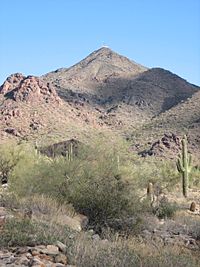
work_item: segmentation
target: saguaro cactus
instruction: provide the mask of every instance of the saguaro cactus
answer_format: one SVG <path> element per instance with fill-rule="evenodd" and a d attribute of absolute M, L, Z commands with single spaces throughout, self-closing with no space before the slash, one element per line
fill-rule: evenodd
<path fill-rule="evenodd" d="M 187 145 L 187 138 L 185 134 L 182 140 L 181 139 L 182 148 L 181 152 L 178 158 L 176 165 L 177 165 L 177 169 L 182 176 L 182 188 L 184 197 L 187 197 L 188 195 L 189 176 L 189 173 L 191 169 L 191 163 L 192 157 L 191 159 L 191 154 L 188 154 Z"/>
<path fill-rule="evenodd" d="M 68 160 L 71 161 L 73 160 L 73 145 L 74 144 L 70 143 L 68 148 L 67 155 Z"/>
<path fill-rule="evenodd" d="M 151 203 L 153 202 L 154 198 L 154 191 L 153 184 L 150 182 L 149 181 L 147 188 L 147 196 Z"/>
<path fill-rule="evenodd" d="M 196 208 L 196 203 L 194 202 L 192 202 L 190 206 L 190 211 L 195 212 Z"/>

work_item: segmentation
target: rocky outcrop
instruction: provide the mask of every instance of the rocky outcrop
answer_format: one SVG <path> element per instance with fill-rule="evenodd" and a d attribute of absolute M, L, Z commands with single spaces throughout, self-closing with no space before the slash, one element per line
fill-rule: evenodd
<path fill-rule="evenodd" d="M 4 83 L 0 88 L 0 94 L 2 94 L 7 98 L 13 99 L 17 102 L 21 101 L 28 102 L 33 103 L 31 102 L 36 102 L 43 101 L 47 103 L 51 102 L 56 103 L 60 103 L 61 101 L 51 83 L 43 81 L 43 80 L 37 77 L 33 76 L 28 76 L 26 77 L 19 73 L 15 73 L 8 77 Z"/>
<path fill-rule="evenodd" d="M 199 246 L 197 241 L 191 236 L 188 234 L 184 234 L 177 232 L 171 232 L 163 230 L 158 229 L 154 229 L 152 232 L 145 230 L 143 231 L 141 236 L 148 242 L 152 242 L 152 241 L 159 244 L 168 245 L 176 245 L 187 248 L 193 250 L 199 250 Z"/>
<path fill-rule="evenodd" d="M 0 253 L 0 267 L 9 266 L 15 267 L 19 266 L 42 267 L 48 266 L 54 267 L 66 267 L 71 265 L 67 265 L 68 261 L 67 257 L 64 252 L 59 245 L 37 245 L 39 246 L 29 247 L 30 246 L 22 247 L 17 247 L 9 249 L 3 249 Z M 64 245 L 65 244 L 63 244 L 62 249 Z"/>
<path fill-rule="evenodd" d="M 0 88 L 0 93 L 4 95 L 5 95 L 13 90 L 18 87 L 19 87 L 20 83 L 25 79 L 25 76 L 23 74 L 19 73 L 15 73 L 15 74 L 10 75 L 3 84 Z"/>
<path fill-rule="evenodd" d="M 138 153 L 143 157 L 150 156 L 162 156 L 166 154 L 166 152 L 169 152 L 171 154 L 176 154 L 180 151 L 181 145 L 180 138 L 174 134 L 172 133 L 168 133 L 170 134 L 165 133 L 163 137 L 152 144 L 150 148 L 147 150 Z"/>

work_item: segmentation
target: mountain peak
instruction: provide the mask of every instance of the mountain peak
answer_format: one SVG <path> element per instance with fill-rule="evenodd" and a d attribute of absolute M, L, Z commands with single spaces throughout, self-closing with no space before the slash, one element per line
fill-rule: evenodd
<path fill-rule="evenodd" d="M 104 55 L 117 54 L 117 53 L 113 51 L 113 50 L 108 47 L 104 46 L 102 46 L 102 47 L 94 51 L 90 54 L 89 53 L 89 57 L 91 55 Z"/>
<path fill-rule="evenodd" d="M 94 51 L 81 61 L 72 67 L 73 68 L 74 66 L 81 65 L 84 67 L 91 63 L 96 64 L 100 64 L 103 68 L 107 65 L 113 66 L 114 67 L 118 67 L 118 69 L 123 70 L 123 69 L 127 72 L 135 71 L 139 73 L 144 71 L 148 69 L 147 68 L 131 60 L 126 57 L 119 54 L 108 47 L 104 46 Z"/>
<path fill-rule="evenodd" d="M 135 62 L 130 60 L 126 57 L 119 54 L 107 47 L 101 47 L 100 49 L 96 50 L 90 54 L 85 58 L 79 62 L 68 69 L 64 69 L 60 71 L 56 71 L 46 74 L 44 77 L 45 80 L 51 80 L 54 84 L 55 80 L 58 86 L 67 87 L 71 86 L 72 84 L 79 88 L 81 87 L 89 90 L 95 88 L 96 83 L 104 83 L 108 81 L 108 79 L 117 79 L 121 78 L 123 79 L 129 76 L 134 77 L 143 72 L 147 70 L 147 68 Z"/>

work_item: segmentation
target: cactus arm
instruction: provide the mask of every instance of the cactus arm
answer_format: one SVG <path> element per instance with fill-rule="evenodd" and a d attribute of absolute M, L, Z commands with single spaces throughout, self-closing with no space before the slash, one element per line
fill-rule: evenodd
<path fill-rule="evenodd" d="M 182 163 L 182 159 L 180 158 L 179 157 L 177 161 L 176 165 L 177 163 L 177 168 L 178 172 L 182 172 L 181 173 L 185 171 L 185 170 Z"/>
<path fill-rule="evenodd" d="M 192 156 L 193 155 L 189 154 L 188 159 L 188 171 L 190 172 L 192 168 Z"/>

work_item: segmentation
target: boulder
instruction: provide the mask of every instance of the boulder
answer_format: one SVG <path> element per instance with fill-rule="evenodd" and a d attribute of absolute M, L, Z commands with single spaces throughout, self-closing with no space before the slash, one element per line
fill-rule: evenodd
<path fill-rule="evenodd" d="M 57 218 L 56 222 L 62 225 L 65 225 L 74 230 L 79 232 L 85 229 L 87 225 L 89 220 L 88 219 L 86 216 L 79 214 L 72 218 L 66 215 L 61 215 Z"/>

